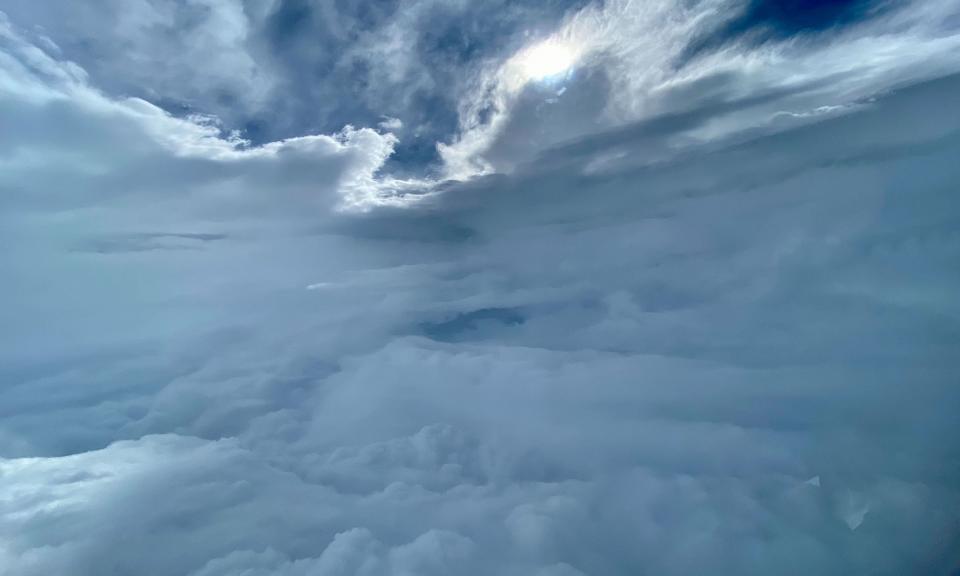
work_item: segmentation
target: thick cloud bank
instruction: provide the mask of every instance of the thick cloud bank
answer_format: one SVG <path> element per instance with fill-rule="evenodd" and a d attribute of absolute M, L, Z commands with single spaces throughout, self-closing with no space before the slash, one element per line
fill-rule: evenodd
<path fill-rule="evenodd" d="M 847 6 L 835 26 L 785 16 L 759 2 L 553 4 L 491 13 L 457 3 L 401 2 L 365 19 L 334 3 L 143 2 L 98 2 L 122 27 L 91 42 L 106 21 L 74 19 L 56 29 L 46 12 L 12 0 L 0 22 L 0 462 L 0 576 L 28 576 L 747 575 L 956 575 L 960 569 L 960 189 L 960 29 L 957 7 L 931 0 L 904 8 Z M 412 134 L 437 102 L 404 91 L 404 104 L 351 127 L 343 103 L 317 103 L 345 120 L 338 128 L 260 142 L 213 117 L 162 108 L 164 98 L 202 100 L 221 89 L 247 92 L 242 104 L 217 103 L 242 117 L 294 81 L 286 67 L 320 58 L 295 30 L 320 23 L 359 60 L 377 62 L 395 73 L 367 92 L 371 110 L 396 83 L 418 77 L 439 99 L 456 98 L 455 120 Z M 533 77 L 525 38 L 580 46 L 575 69 L 543 80 Z M 437 21 L 490 39 L 451 60 L 421 44 Z M 433 167 L 390 165 L 417 136 L 440 143 Z M 295 58 L 266 41 L 284 18 Z M 187 38 L 182 62 L 163 57 L 177 29 Z M 468 75 L 445 87 L 433 84 L 459 67 Z M 412 41 L 421 51 L 388 47 Z"/>

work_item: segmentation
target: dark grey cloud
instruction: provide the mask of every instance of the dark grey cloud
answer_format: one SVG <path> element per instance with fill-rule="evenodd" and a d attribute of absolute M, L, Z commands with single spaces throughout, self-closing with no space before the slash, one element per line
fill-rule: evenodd
<path fill-rule="evenodd" d="M 779 68 L 750 50 L 713 61 L 718 69 L 649 83 L 621 66 L 644 61 L 627 31 L 650 29 L 628 2 L 584 6 L 503 10 L 503 27 L 477 23 L 478 55 L 463 56 L 463 86 L 487 86 L 487 93 L 452 90 L 460 139 L 451 158 L 489 161 L 492 171 L 443 182 L 416 170 L 388 171 L 396 140 L 375 126 L 397 111 L 377 108 L 376 88 L 361 90 L 372 113 L 370 123 L 305 132 L 284 141 L 241 142 L 209 119 L 180 117 L 141 99 L 124 99 L 12 22 L 0 20 L 0 123 L 17 128 L 0 132 L 0 425 L 0 575 L 283 576 L 481 574 L 564 576 L 619 574 L 950 574 L 956 570 L 960 511 L 956 422 L 960 293 L 956 150 L 960 147 L 959 78 L 946 63 L 956 35 L 929 36 L 923 23 L 899 37 L 872 21 L 847 26 L 852 37 L 794 52 L 775 47 Z M 312 58 L 305 37 L 322 24 L 345 35 L 360 60 L 382 57 L 369 33 L 401 20 L 421 38 L 444 37 L 428 23 L 484 10 L 483 6 L 384 4 L 372 12 L 345 5 L 275 3 L 259 14 L 290 41 L 287 65 Z M 546 23 L 528 40 L 601 42 L 604 53 L 553 79 L 535 81 L 512 73 L 524 69 L 523 18 Z M 184 24 L 193 32 L 227 7 L 197 2 L 136 4 L 156 16 L 150 35 Z M 872 52 L 839 57 L 840 48 L 878 47 L 884 42 L 913 49 L 886 62 L 862 65 Z M 478 125 L 463 121 L 488 104 L 497 109 Z M 626 105 L 641 99 L 637 86 L 657 87 L 638 111 Z M 303 93 L 336 89 L 304 77 Z M 682 7 L 648 5 L 681 22 Z M 806 63 L 818 56 L 824 69 L 806 73 Z M 471 58 L 490 58 L 489 66 L 469 69 Z"/>
<path fill-rule="evenodd" d="M 174 233 L 143 232 L 97 238 L 86 241 L 76 248 L 102 254 L 158 250 L 189 250 L 202 249 L 204 244 L 224 239 L 228 236 L 223 234 L 205 233 Z"/>

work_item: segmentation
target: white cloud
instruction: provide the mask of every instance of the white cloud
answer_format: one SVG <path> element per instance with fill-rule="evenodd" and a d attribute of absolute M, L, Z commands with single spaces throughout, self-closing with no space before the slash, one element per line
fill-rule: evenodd
<path fill-rule="evenodd" d="M 392 117 L 386 117 L 377 125 L 384 130 L 393 131 L 399 130 L 403 127 L 403 123 L 400 119 Z"/>
<path fill-rule="evenodd" d="M 799 120 L 825 108 L 840 110 L 890 88 L 957 70 L 954 54 L 960 47 L 960 34 L 940 24 L 956 14 L 952 2 L 911 2 L 883 16 L 835 33 L 791 37 L 758 45 L 740 42 L 691 58 L 685 55 L 693 39 L 710 34 L 749 7 L 747 2 L 720 0 L 690 4 L 666 0 L 640 4 L 631 0 L 619 0 L 589 5 L 568 17 L 555 33 L 524 48 L 483 75 L 476 89 L 460 105 L 460 131 L 451 142 L 438 145 L 449 178 L 466 179 L 478 174 L 510 170 L 533 159 L 546 148 L 629 123 L 710 107 L 710 121 L 674 135 L 663 144 L 670 149 L 712 141 L 743 131 L 770 126 L 777 115 L 786 113 Z M 530 54 L 543 50 L 544 46 L 561 46 L 576 71 L 559 81 L 573 88 L 603 81 L 601 107 L 589 108 L 573 96 L 547 98 L 529 71 Z M 725 111 L 720 106 L 743 99 L 744 103 Z M 544 112 L 542 103 L 553 103 L 556 110 Z"/>
<path fill-rule="evenodd" d="M 257 62 L 254 46 L 250 42 L 252 19 L 261 17 L 260 9 L 239 0 L 98 0 L 94 2 L 53 2 L 40 5 L 15 2 L 4 8 L 15 20 L 34 24 L 49 42 L 51 38 L 90 71 L 98 84 L 112 93 L 174 100 L 212 112 L 229 113 L 231 107 L 254 110 L 263 104 L 274 87 L 275 81 L 269 69 Z M 209 108 L 212 92 L 229 97 L 230 103 Z M 262 2 L 259 8 L 266 8 L 274 2 Z"/>
<path fill-rule="evenodd" d="M 6 88 L 0 104 L 11 117 L 11 128 L 0 139 L 0 146 L 16 151 L 4 161 L 9 168 L 0 180 L 27 202 L 36 201 L 64 188 L 77 173 L 92 178 L 145 162 L 173 165 L 166 174 L 157 174 L 166 185 L 206 173 L 204 185 L 209 188 L 215 180 L 248 183 L 232 194 L 246 196 L 241 201 L 254 201 L 267 195 L 256 181 L 269 176 L 273 188 L 287 179 L 306 185 L 313 198 L 326 197 L 327 208 L 335 205 L 339 196 L 348 206 L 378 201 L 380 182 L 377 173 L 398 142 L 394 136 L 370 129 L 347 126 L 337 134 L 304 136 L 253 146 L 234 135 L 224 137 L 216 123 L 202 117 L 176 118 L 151 103 L 138 98 L 112 99 L 89 85 L 85 73 L 74 64 L 59 61 L 26 42 L 7 21 L 0 28 L 8 47 L 0 74 Z M 132 170 L 125 181 L 112 183 L 117 192 L 158 185 L 156 180 L 142 181 L 139 170 Z M 35 182 L 24 174 L 33 172 L 51 158 L 59 159 L 58 170 Z M 389 179 L 381 182 L 393 197 L 399 188 L 417 186 L 413 183 Z M 100 189 L 97 194 L 108 195 L 115 191 Z"/>
<path fill-rule="evenodd" d="M 938 548 L 960 512 L 955 435 L 958 256 L 954 195 L 959 118 L 951 113 L 958 77 L 912 86 L 834 114 L 737 141 L 718 140 L 649 162 L 665 140 L 710 132 L 731 111 L 710 109 L 709 92 L 690 96 L 708 110 L 607 130 L 565 146 L 535 139 L 544 156 L 521 171 L 444 184 L 379 175 L 396 144 L 394 136 L 363 127 L 254 145 L 226 136 L 207 118 L 175 118 L 143 99 L 115 99 L 96 89 L 82 69 L 32 45 L 3 23 L 0 56 L 0 166 L 0 267 L 6 272 L 0 313 L 0 576 L 138 574 L 149 576 L 500 574 L 507 576 L 648 573 L 824 574 L 905 573 L 950 566 L 952 551 Z"/>

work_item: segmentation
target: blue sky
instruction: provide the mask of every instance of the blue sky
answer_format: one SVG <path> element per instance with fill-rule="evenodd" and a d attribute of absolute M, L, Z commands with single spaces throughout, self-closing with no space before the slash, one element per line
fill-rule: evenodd
<path fill-rule="evenodd" d="M 960 163 L 960 6 L 949 0 L 886 2 L 611 0 L 600 2 L 249 0 L 0 0 L 0 458 L 0 576 L 303 576 L 817 574 L 957 574 L 960 569 L 960 456 L 956 346 L 960 339 Z"/>

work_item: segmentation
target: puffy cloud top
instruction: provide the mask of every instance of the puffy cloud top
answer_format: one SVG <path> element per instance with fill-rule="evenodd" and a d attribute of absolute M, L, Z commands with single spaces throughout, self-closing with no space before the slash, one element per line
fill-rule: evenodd
<path fill-rule="evenodd" d="M 960 445 L 956 421 L 960 294 L 959 178 L 960 13 L 953 2 L 587 2 L 374 2 L 163 0 L 31 3 L 9 0 L 0 7 L 0 372 L 0 576 L 332 576 L 722 574 L 953 574 L 960 566 Z"/>

